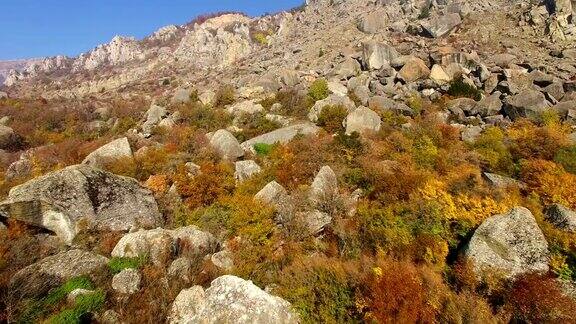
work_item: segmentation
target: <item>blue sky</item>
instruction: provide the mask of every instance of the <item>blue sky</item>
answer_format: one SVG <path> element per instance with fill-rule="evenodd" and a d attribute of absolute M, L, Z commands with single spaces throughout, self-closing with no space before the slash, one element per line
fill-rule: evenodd
<path fill-rule="evenodd" d="M 302 4 L 305 0 L 208 0 L 101 0 L 97 1 L 85 0 L 0 0 L 0 60 L 50 56 L 60 54 L 75 56 L 111 39 L 115 35 L 133 36 L 142 38 L 160 27 L 171 24 L 183 24 L 202 14 L 221 11 L 241 11 L 253 16 L 295 7 Z"/>

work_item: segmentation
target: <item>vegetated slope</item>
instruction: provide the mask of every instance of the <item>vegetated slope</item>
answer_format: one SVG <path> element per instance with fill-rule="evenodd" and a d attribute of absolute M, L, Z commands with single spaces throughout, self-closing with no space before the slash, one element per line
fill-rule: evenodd
<path fill-rule="evenodd" d="M 522 1 L 441 1 L 313 1 L 296 11 L 257 18 L 229 14 L 197 20 L 198 24 L 168 27 L 141 41 L 120 37 L 77 58 L 50 58 L 12 78 L 6 98 L 0 99 L 1 196 L 0 245 L 0 321 L 186 322 L 242 322 L 246 323 L 347 322 L 573 322 L 576 272 L 576 177 L 575 86 L 576 66 L 571 5 L 556 0 L 553 6 Z"/>

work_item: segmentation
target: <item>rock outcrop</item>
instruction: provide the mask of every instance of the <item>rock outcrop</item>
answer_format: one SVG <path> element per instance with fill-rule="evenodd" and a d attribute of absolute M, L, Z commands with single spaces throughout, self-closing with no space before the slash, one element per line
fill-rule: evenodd
<path fill-rule="evenodd" d="M 465 254 L 473 262 L 477 275 L 482 277 L 487 271 L 502 275 L 508 278 L 512 278 L 525 273 L 534 272 L 547 272 L 549 268 L 548 263 L 549 259 L 548 244 L 532 213 L 524 207 L 516 207 L 506 214 L 496 215 L 485 220 L 476 230 L 469 243 Z"/>
<path fill-rule="evenodd" d="M 120 159 L 126 158 L 128 159 L 133 157 L 133 153 L 127 138 L 125 137 L 113 141 L 99 148 L 90 154 L 84 159 L 82 163 L 89 165 L 96 168 L 105 168 L 107 164 L 108 164 Z"/>
<path fill-rule="evenodd" d="M 162 224 L 162 217 L 152 193 L 138 184 L 136 180 L 130 178 L 118 176 L 86 165 L 75 165 L 40 177 L 18 186 L 12 188 L 9 193 L 8 199 L 1 203 L 1 207 L 7 217 L 12 218 L 53 231 L 65 242 L 70 243 L 77 233 L 87 230 L 110 231 L 126 231 L 132 228 L 149 228 L 158 226 Z"/>
<path fill-rule="evenodd" d="M 545 209 L 546 219 L 557 227 L 564 230 L 572 232 L 576 232 L 576 212 L 566 207 L 559 204 L 554 204 Z"/>
<path fill-rule="evenodd" d="M 174 324 L 195 323 L 243 323 L 257 324 L 280 323 L 285 324 L 298 323 L 298 317 L 291 307 L 290 303 L 280 298 L 267 293 L 249 281 L 233 276 L 226 275 L 212 281 L 211 286 L 205 290 L 198 285 L 179 293 L 174 302 L 170 313 L 169 322 Z"/>

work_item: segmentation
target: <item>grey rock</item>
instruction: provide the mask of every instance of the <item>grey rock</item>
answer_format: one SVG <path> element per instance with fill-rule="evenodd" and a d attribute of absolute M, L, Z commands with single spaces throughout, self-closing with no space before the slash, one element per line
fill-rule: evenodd
<path fill-rule="evenodd" d="M 365 107 L 359 107 L 348 115 L 345 122 L 346 130 L 346 134 L 350 135 L 354 132 L 357 132 L 361 134 L 367 132 L 378 132 L 381 127 L 381 118 L 377 113 L 370 109 Z"/>
<path fill-rule="evenodd" d="M 296 215 L 296 218 L 300 223 L 306 230 L 309 235 L 316 235 L 322 232 L 326 227 L 330 225 L 332 221 L 332 217 L 327 213 L 316 210 L 308 212 L 301 212 Z"/>
<path fill-rule="evenodd" d="M 224 271 L 231 271 L 234 267 L 233 255 L 231 251 L 226 249 L 213 254 L 210 259 L 213 264 L 218 268 Z"/>
<path fill-rule="evenodd" d="M 19 271 L 11 278 L 8 291 L 9 303 L 12 307 L 11 310 L 17 310 L 15 304 L 27 298 L 35 298 L 47 294 L 50 289 L 57 287 L 70 279 L 82 276 L 87 276 L 96 284 L 102 284 L 106 279 L 108 275 L 108 259 L 103 256 L 80 250 L 69 250 L 43 259 Z"/>
<path fill-rule="evenodd" d="M 159 125 L 163 118 L 164 118 L 168 115 L 168 111 L 163 107 L 156 105 L 152 105 L 149 109 L 146 114 L 146 121 L 142 124 L 142 129 L 145 135 L 151 135 L 155 127 Z"/>
<path fill-rule="evenodd" d="M 576 232 L 576 212 L 566 207 L 559 204 L 554 204 L 545 209 L 546 219 L 557 227 L 564 230 L 572 232 Z"/>
<path fill-rule="evenodd" d="M 300 84 L 300 79 L 299 75 L 297 71 L 288 69 L 285 69 L 280 72 L 279 77 L 280 81 L 286 86 L 289 87 L 294 87 Z"/>
<path fill-rule="evenodd" d="M 226 275 L 213 280 L 209 288 L 205 290 L 199 286 L 184 290 L 176 297 L 171 309 L 169 319 L 169 323 L 236 323 L 257 324 L 280 323 L 286 324 L 299 322 L 298 316 L 292 309 L 290 303 L 278 297 L 269 294 L 257 287 L 253 283 L 234 276 Z"/>
<path fill-rule="evenodd" d="M 191 259 L 185 257 L 181 257 L 173 261 L 170 265 L 167 273 L 169 278 L 173 280 L 181 280 L 187 283 L 191 283 L 191 274 L 193 267 Z"/>
<path fill-rule="evenodd" d="M 344 62 L 341 63 L 334 69 L 333 74 L 340 79 L 349 79 L 356 76 L 360 74 L 361 70 L 361 66 L 359 62 L 355 59 L 351 58 L 346 58 Z"/>
<path fill-rule="evenodd" d="M 483 130 L 484 129 L 480 126 L 468 126 L 463 129 L 461 133 L 461 137 L 464 142 L 470 143 L 474 143 L 481 134 Z"/>
<path fill-rule="evenodd" d="M 12 180 L 20 178 L 24 178 L 30 176 L 33 166 L 31 159 L 21 157 L 20 159 L 10 164 L 6 171 L 5 176 L 6 180 Z"/>
<path fill-rule="evenodd" d="M 251 115 L 254 114 L 259 113 L 264 111 L 263 105 L 255 103 L 255 100 L 247 100 L 235 104 L 227 108 L 227 110 L 231 115 L 236 116 L 241 116 L 247 114 Z"/>
<path fill-rule="evenodd" d="M 269 205 L 273 206 L 276 210 L 277 214 L 275 219 L 277 223 L 283 224 L 291 220 L 293 212 L 294 207 L 292 201 L 285 188 L 275 181 L 271 181 L 262 189 L 254 196 L 254 199 Z"/>
<path fill-rule="evenodd" d="M 500 92 L 496 92 L 489 96 L 484 98 L 475 104 L 474 108 L 472 112 L 474 114 L 478 114 L 483 117 L 497 115 L 501 110 L 503 105 L 500 99 Z"/>
<path fill-rule="evenodd" d="M 439 17 L 431 18 L 425 22 L 421 24 L 428 34 L 434 38 L 442 37 L 451 31 L 456 27 L 460 25 L 462 21 L 460 15 L 456 13 L 448 13 Z"/>
<path fill-rule="evenodd" d="M 485 220 L 476 230 L 469 243 L 466 252 L 467 257 L 473 261 L 475 270 L 478 276 L 482 277 L 487 270 L 499 272 L 506 278 L 512 278 L 525 273 L 536 272 L 547 272 L 549 268 L 548 263 L 549 254 L 548 249 L 548 244 L 534 217 L 530 211 L 523 207 L 516 207 L 506 214 L 496 215 Z"/>
<path fill-rule="evenodd" d="M 399 55 L 395 48 L 387 44 L 372 41 L 363 43 L 363 62 L 367 69 L 374 70 L 378 70 L 385 66 L 389 66 L 391 62 L 398 58 Z"/>
<path fill-rule="evenodd" d="M 523 188 L 527 185 L 515 179 L 508 177 L 492 173 L 485 172 L 481 174 L 483 175 L 482 176 L 489 185 L 496 188 L 504 188 L 512 186 L 516 187 Z"/>
<path fill-rule="evenodd" d="M 124 269 L 119 273 L 113 276 L 112 281 L 112 287 L 117 293 L 130 295 L 135 293 L 139 291 L 141 283 L 141 276 L 138 270 L 134 269 Z"/>
<path fill-rule="evenodd" d="M 233 161 L 243 156 L 244 152 L 238 141 L 229 131 L 221 129 L 215 132 L 210 138 L 210 144 L 219 154 L 223 159 Z"/>
<path fill-rule="evenodd" d="M 82 163 L 98 168 L 103 168 L 109 163 L 124 158 L 131 159 L 133 156 L 132 150 L 129 143 L 127 138 L 125 137 L 113 141 L 99 148 L 90 154 L 84 159 Z"/>
<path fill-rule="evenodd" d="M 509 98 L 504 106 L 504 110 L 509 117 L 514 120 L 515 119 L 524 117 L 527 118 L 538 118 L 541 113 L 549 109 L 551 105 L 546 99 L 544 95 L 538 91 L 529 89 Z"/>
<path fill-rule="evenodd" d="M 8 198 L 0 206 L 8 217 L 17 219 L 30 224 L 48 229 L 54 232 L 66 243 L 70 243 L 78 232 L 85 230 L 112 231 L 126 231 L 134 227 L 148 228 L 161 225 L 162 218 L 155 200 L 151 192 L 140 185 L 135 179 L 119 176 L 85 165 L 75 165 L 45 175 L 12 188 L 9 193 Z"/>
<path fill-rule="evenodd" d="M 405 81 L 409 83 L 422 79 L 426 79 L 430 74 L 430 70 L 422 59 L 415 57 L 410 57 L 405 63 L 399 72 L 400 77 Z"/>
<path fill-rule="evenodd" d="M 335 199 L 338 195 L 338 182 L 337 177 L 334 171 L 328 166 L 323 166 L 317 174 L 312 183 L 310 193 L 310 198 L 312 202 L 318 204 L 331 201 Z"/>
<path fill-rule="evenodd" d="M 262 171 L 260 167 L 255 161 L 251 160 L 246 160 L 244 161 L 239 161 L 235 163 L 235 175 L 234 173 L 235 178 L 238 182 L 242 182 L 248 179 L 252 176 Z"/>
<path fill-rule="evenodd" d="M 209 90 L 202 92 L 198 97 L 201 103 L 206 106 L 210 106 L 215 103 L 216 98 L 216 94 L 215 92 L 211 90 Z"/>
<path fill-rule="evenodd" d="M 214 252 L 218 249 L 219 245 L 215 237 L 211 234 L 200 230 L 195 226 L 188 226 L 170 230 L 159 228 L 151 230 L 143 230 L 127 234 L 123 236 L 114 248 L 111 254 L 114 257 L 126 257 L 131 258 L 148 256 L 154 264 L 165 265 L 175 256 L 179 257 L 198 258 Z"/>
<path fill-rule="evenodd" d="M 284 144 L 288 143 L 298 135 L 302 135 L 304 136 L 311 135 L 315 135 L 319 132 L 320 128 L 317 126 L 308 122 L 305 122 L 294 125 L 278 129 L 273 131 L 256 137 L 246 141 L 241 144 L 242 148 L 247 151 L 253 151 L 253 146 L 257 144 L 262 143 L 272 145 L 277 143 Z"/>
<path fill-rule="evenodd" d="M 386 26 L 388 22 L 387 16 L 386 16 L 385 12 L 377 11 L 375 12 L 369 13 L 362 16 L 359 20 L 357 26 L 359 30 L 365 33 L 370 34 L 375 34 L 383 30 Z"/>
<path fill-rule="evenodd" d="M 412 109 L 402 102 L 398 102 L 386 97 L 380 96 L 375 96 L 370 99 L 368 104 L 371 109 L 377 111 L 391 111 L 407 116 L 412 116 L 414 113 Z"/>
<path fill-rule="evenodd" d="M 171 103 L 173 104 L 186 103 L 190 101 L 190 98 L 192 91 L 191 89 L 177 89 L 173 95 L 171 99 Z"/>

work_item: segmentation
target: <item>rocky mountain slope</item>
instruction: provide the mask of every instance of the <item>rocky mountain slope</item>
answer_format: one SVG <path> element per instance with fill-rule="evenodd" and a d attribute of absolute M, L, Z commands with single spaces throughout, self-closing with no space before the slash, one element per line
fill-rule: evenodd
<path fill-rule="evenodd" d="M 24 70 L 27 66 L 39 60 L 37 59 L 24 59 L 22 60 L 16 60 L 0 61 L 0 84 L 3 84 L 7 76 L 11 73 L 16 73 L 10 71 L 15 71 L 19 72 Z"/>
<path fill-rule="evenodd" d="M 305 6 L 291 11 L 254 18 L 232 13 L 204 17 L 184 26 L 167 26 L 141 41 L 121 36 L 76 58 L 51 57 L 9 74 L 0 97 L 0 239 L 7 243 L 0 246 L 0 320 L 25 322 L 70 320 L 109 323 L 168 322 L 172 323 L 425 322 L 460 323 L 572 322 L 576 307 L 576 85 L 575 17 L 571 1 L 449 0 L 308 0 Z"/>

